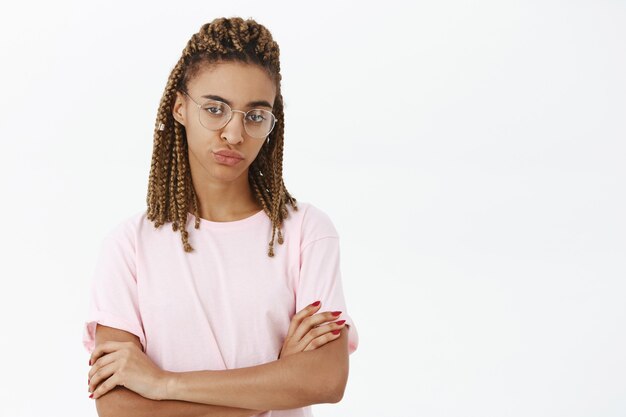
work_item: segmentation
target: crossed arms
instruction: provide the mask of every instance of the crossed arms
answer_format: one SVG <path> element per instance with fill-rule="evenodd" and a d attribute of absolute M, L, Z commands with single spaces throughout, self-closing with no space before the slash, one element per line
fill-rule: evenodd
<path fill-rule="evenodd" d="M 267 410 L 297 408 L 319 403 L 335 403 L 341 401 L 347 381 L 349 365 L 348 350 L 348 331 L 345 327 L 338 338 L 316 349 L 295 354 L 267 363 L 251 367 L 214 371 L 198 371 L 175 373 L 169 385 L 169 399 L 159 401 L 148 399 L 119 385 L 95 401 L 99 417 L 170 417 L 174 415 L 181 417 L 243 417 L 252 416 Z M 98 324 L 96 330 L 96 345 L 108 340 L 117 341 L 132 341 L 141 349 L 139 339 L 131 333 Z"/>

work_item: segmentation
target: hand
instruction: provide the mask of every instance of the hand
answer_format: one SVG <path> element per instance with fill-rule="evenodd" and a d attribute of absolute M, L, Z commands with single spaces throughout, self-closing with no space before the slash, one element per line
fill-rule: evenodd
<path fill-rule="evenodd" d="M 107 341 L 97 346 L 92 353 L 90 361 L 92 365 L 89 372 L 89 391 L 93 393 L 93 399 L 100 397 L 118 385 L 123 386 L 149 399 L 158 400 L 165 398 L 167 382 L 170 372 L 165 371 L 156 366 L 148 356 L 133 342 L 125 342 Z"/>
<path fill-rule="evenodd" d="M 334 320 L 338 318 L 341 312 L 334 312 L 339 314 L 335 315 L 330 312 L 324 312 L 317 314 L 312 314 L 321 308 L 321 302 L 317 302 L 317 305 L 311 304 L 306 307 L 293 316 L 288 332 L 278 357 L 278 359 L 297 353 L 315 349 L 333 340 L 337 339 L 340 335 L 340 329 L 345 326 L 345 320 L 330 323 L 323 325 L 319 324 Z M 338 334 L 333 334 L 334 330 Z"/>

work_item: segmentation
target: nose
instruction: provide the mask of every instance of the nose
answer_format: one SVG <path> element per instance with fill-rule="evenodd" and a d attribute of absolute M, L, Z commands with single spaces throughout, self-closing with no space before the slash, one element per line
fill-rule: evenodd
<path fill-rule="evenodd" d="M 236 144 L 243 141 L 243 133 L 244 129 L 243 120 L 245 113 L 240 111 L 232 111 L 232 116 L 228 123 L 223 127 L 221 137 L 226 140 L 231 144 Z M 238 116 L 237 113 L 241 113 L 241 116 Z"/>

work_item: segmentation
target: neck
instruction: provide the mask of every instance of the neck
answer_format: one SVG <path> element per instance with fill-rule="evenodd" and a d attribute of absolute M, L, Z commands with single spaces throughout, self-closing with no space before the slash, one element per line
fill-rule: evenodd
<path fill-rule="evenodd" d="M 263 209 L 254 196 L 248 181 L 248 169 L 237 178 L 231 181 L 220 180 L 215 178 L 199 175 L 195 175 L 192 169 L 192 180 L 198 203 L 198 214 L 201 218 L 212 221 L 232 221 L 245 218 Z M 194 210 L 190 205 L 189 212 Z"/>

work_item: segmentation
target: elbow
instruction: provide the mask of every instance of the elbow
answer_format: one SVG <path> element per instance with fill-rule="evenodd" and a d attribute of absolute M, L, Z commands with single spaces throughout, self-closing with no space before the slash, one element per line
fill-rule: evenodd
<path fill-rule="evenodd" d="M 337 403 L 341 401 L 343 397 L 345 390 L 345 383 L 344 385 L 340 385 L 335 388 L 328 393 L 327 401 L 324 402 L 331 403 Z"/>
<path fill-rule="evenodd" d="M 342 375 L 332 374 L 332 376 L 326 373 L 325 378 L 321 378 L 315 383 L 309 382 L 306 386 L 306 390 L 299 389 L 298 393 L 307 393 L 301 397 L 299 406 L 327 403 L 337 403 L 342 400 L 346 386 L 347 378 Z M 296 395 L 291 397 L 294 398 L 298 396 Z"/>
<path fill-rule="evenodd" d="M 347 368 L 345 370 L 337 374 L 334 374 L 331 380 L 327 380 L 325 385 L 326 389 L 324 390 L 323 397 L 321 402 L 326 403 L 337 403 L 341 401 L 344 395 L 345 389 L 347 384 L 348 374 Z"/>
<path fill-rule="evenodd" d="M 336 389 L 331 392 L 327 395 L 325 400 L 322 402 L 334 404 L 337 403 L 342 400 L 343 396 L 343 391 L 345 390 Z"/>

